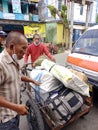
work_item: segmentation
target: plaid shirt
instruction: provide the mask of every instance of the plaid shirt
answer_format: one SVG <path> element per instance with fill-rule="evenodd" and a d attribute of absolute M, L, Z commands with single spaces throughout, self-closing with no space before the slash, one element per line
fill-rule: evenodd
<path fill-rule="evenodd" d="M 15 63 L 11 57 L 7 52 L 5 49 L 0 55 L 0 96 L 2 96 L 8 101 L 16 104 L 20 104 L 20 92 L 21 80 L 21 76 L 19 70 L 19 66 Z M 1 107 L 0 108 L 0 122 L 4 122 L 8 121 L 16 116 L 17 114 L 16 112 L 7 108 Z"/>

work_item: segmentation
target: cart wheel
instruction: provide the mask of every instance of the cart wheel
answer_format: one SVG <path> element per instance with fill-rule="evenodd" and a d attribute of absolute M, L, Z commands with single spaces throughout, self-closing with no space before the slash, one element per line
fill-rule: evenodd
<path fill-rule="evenodd" d="M 44 127 L 44 125 L 42 117 L 39 109 L 37 105 L 36 104 L 35 100 L 28 100 L 26 103 L 26 104 L 29 109 L 29 114 L 27 115 L 27 119 L 29 126 L 29 130 L 45 130 Z"/>

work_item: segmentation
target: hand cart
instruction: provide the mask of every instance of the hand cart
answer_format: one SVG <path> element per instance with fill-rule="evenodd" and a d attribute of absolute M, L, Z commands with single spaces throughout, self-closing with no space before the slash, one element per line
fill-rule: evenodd
<path fill-rule="evenodd" d="M 44 103 L 43 99 L 41 99 L 40 95 L 38 95 L 43 103 L 38 102 L 35 97 L 34 94 L 36 93 L 38 94 L 34 88 L 32 87 L 27 83 L 25 83 L 25 90 L 29 98 L 29 99 L 26 103 L 27 107 L 28 105 L 29 110 L 29 114 L 27 115 L 27 119 L 29 126 L 29 130 L 45 130 L 44 123 L 46 122 L 48 125 L 50 129 L 51 130 L 60 130 L 68 125 L 81 117 L 86 116 L 84 115 L 88 114 L 91 109 L 92 105 L 92 101 L 91 97 L 84 97 L 84 104 L 79 111 L 78 111 L 73 115 L 72 115 L 71 119 L 66 122 L 67 123 L 61 123 L 63 122 L 56 123 L 53 119 L 51 115 L 48 107 L 48 103 Z M 22 72 L 24 75 L 28 75 L 28 69 L 29 71 L 32 70 L 28 68 L 29 63 L 28 65 L 27 63 L 26 67 L 22 68 Z"/>

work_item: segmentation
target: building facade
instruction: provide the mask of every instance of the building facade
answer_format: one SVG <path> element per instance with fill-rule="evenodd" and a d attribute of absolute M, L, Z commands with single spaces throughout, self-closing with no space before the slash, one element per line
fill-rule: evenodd
<path fill-rule="evenodd" d="M 57 38 L 55 38 L 52 40 L 56 42 L 54 43 L 61 43 L 60 36 L 58 40 L 58 36 L 62 35 L 60 34 L 59 33 L 59 27 L 57 26 L 62 26 L 60 18 L 57 16 L 56 15 L 56 20 L 52 17 L 48 8 L 47 7 L 48 5 L 52 5 L 54 6 L 60 11 L 63 3 L 64 4 L 67 5 L 68 9 L 68 19 L 70 23 L 72 18 L 71 15 L 72 4 L 72 0 L 0 0 L 0 30 L 4 30 L 5 32 L 16 31 L 16 30 L 26 34 L 28 35 L 32 35 L 29 33 L 32 33 L 37 30 L 43 35 L 47 37 L 47 39 L 50 39 L 52 38 L 48 37 L 49 36 L 47 32 L 51 32 L 49 33 L 52 34 L 53 20 L 54 22 L 54 24 L 57 28 L 56 34 Z M 73 20 L 73 41 L 76 41 L 82 33 L 83 29 L 84 31 L 86 20 L 87 3 L 86 5 L 82 5 L 79 3 L 74 3 L 74 8 L 73 13 L 74 11 Z M 91 0 L 94 1 L 90 4 L 89 15 L 90 16 L 88 20 L 89 22 L 89 24 L 96 24 L 96 23 L 97 4 L 95 0 Z M 24 26 L 26 26 L 27 25 L 32 25 L 31 29 L 33 29 L 30 31 L 29 32 L 30 28 L 26 29 L 24 30 Z M 32 28 L 36 25 L 38 29 Z M 75 0 L 73 1 L 77 2 L 80 0 Z M 52 21 L 52 22 L 50 25 L 49 22 Z M 62 33 L 62 28 L 60 28 L 60 29 Z M 85 1 L 87 0 L 83 0 L 81 1 Z M 28 29 L 28 34 L 27 31 Z M 45 30 L 47 31 L 46 33 Z M 57 25 L 56 23 L 57 21 Z M 37 23 L 37 26 L 36 24 Z"/>
<path fill-rule="evenodd" d="M 60 12 L 62 4 L 65 4 L 67 7 L 68 15 L 68 19 L 70 23 L 71 27 L 72 25 L 73 27 L 72 37 L 74 42 L 79 38 L 85 29 L 86 24 L 88 23 L 89 26 L 93 26 L 91 25 L 96 24 L 97 10 L 97 4 L 96 0 L 74 0 L 74 8 L 73 5 L 73 0 L 44 0 L 44 2 L 46 6 L 47 7 L 49 5 L 54 5 L 52 6 L 56 7 Z M 50 22 L 49 21 L 57 20 L 55 21 L 59 22 L 57 21 L 60 20 L 58 16 L 56 16 L 56 19 L 53 18 L 50 13 L 49 9 L 47 8 L 46 9 L 46 17 L 45 15 L 46 21 Z"/>
<path fill-rule="evenodd" d="M 4 31 L 8 32 L 12 30 L 14 31 L 15 30 L 22 32 L 23 32 L 23 26 L 26 25 L 27 25 L 33 22 L 37 22 L 39 21 L 38 12 L 38 2 L 40 1 L 36 0 L 0 0 L 0 30 L 4 30 Z"/>
<path fill-rule="evenodd" d="M 74 9 L 73 24 L 73 40 L 74 42 L 78 40 L 78 39 L 84 31 L 86 28 L 86 24 L 88 21 L 88 27 L 87 28 L 95 24 L 96 24 L 97 12 L 97 3 L 98 2 L 94 1 L 89 5 L 89 8 L 87 4 L 83 5 L 79 4 L 80 3 L 75 3 L 74 5 Z M 72 6 L 71 2 L 70 4 L 70 8 Z M 71 17 L 69 17 L 70 22 L 71 21 Z M 70 11 L 71 13 L 71 10 Z"/>

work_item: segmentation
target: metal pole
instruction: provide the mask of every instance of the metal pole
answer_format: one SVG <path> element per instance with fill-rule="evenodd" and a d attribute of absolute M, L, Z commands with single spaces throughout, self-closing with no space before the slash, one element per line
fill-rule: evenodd
<path fill-rule="evenodd" d="M 74 0 L 72 0 L 71 5 L 71 13 L 70 17 L 71 21 L 70 28 L 70 40 L 69 49 L 72 49 L 72 43 L 73 31 L 73 23 L 74 11 Z"/>
<path fill-rule="evenodd" d="M 87 5 L 86 18 L 86 22 L 85 29 L 87 29 L 88 28 L 89 18 L 90 9 L 90 5 Z"/>

